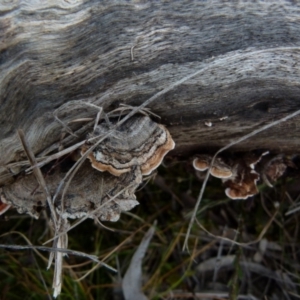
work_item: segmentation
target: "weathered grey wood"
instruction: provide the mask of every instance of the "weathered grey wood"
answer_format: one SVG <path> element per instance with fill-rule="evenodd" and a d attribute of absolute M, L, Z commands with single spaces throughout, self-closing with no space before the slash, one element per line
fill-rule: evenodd
<path fill-rule="evenodd" d="M 122 103 L 138 105 L 172 83 L 193 72 L 201 70 L 200 74 L 164 95 L 150 105 L 151 109 L 162 117 L 161 122 L 168 127 L 176 143 L 175 153 L 187 156 L 197 150 L 223 146 L 230 141 L 300 108 L 300 4 L 294 1 L 255 2 L 187 1 L 75 1 L 53 0 L 49 1 L 19 0 L 0 3 L 0 173 L 3 180 L 19 170 L 5 167 L 10 163 L 26 159 L 16 133 L 17 128 L 23 128 L 36 155 L 58 147 L 63 127 L 52 117 L 55 110 L 63 122 L 82 117 L 95 116 L 98 110 L 82 105 L 82 102 L 93 102 L 108 111 Z M 299 118 L 294 118 L 235 147 L 236 151 L 260 148 L 290 152 L 297 151 L 300 137 L 298 126 Z M 86 123 L 76 123 L 71 126 L 74 131 Z M 76 141 L 70 137 L 63 144 L 70 145 Z M 81 139 L 85 137 L 87 130 L 81 129 Z M 212 122 L 212 127 L 204 126 L 207 121 Z"/>

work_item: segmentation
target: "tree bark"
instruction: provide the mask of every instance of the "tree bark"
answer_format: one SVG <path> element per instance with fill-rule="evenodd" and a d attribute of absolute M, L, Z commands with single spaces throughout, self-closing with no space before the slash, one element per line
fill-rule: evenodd
<path fill-rule="evenodd" d="M 48 1 L 20 0 L 0 4 L 0 125 L 0 184 L 4 183 L 13 175 L 20 171 L 20 166 L 14 168 L 12 163 L 27 159 L 16 133 L 18 128 L 23 129 L 35 154 L 40 157 L 56 151 L 60 145 L 67 147 L 79 140 L 84 140 L 88 131 L 87 123 L 75 123 L 70 126 L 79 138 L 71 136 L 61 139 L 63 126 L 53 117 L 55 113 L 63 123 L 85 117 L 95 117 L 98 110 L 84 104 L 88 102 L 99 106 L 108 112 L 122 104 L 137 106 L 173 83 L 197 71 L 198 75 L 176 87 L 151 103 L 148 107 L 162 118 L 159 122 L 167 126 L 177 145 L 172 154 L 188 157 L 194 153 L 218 148 L 268 123 L 300 109 L 300 4 L 292 1 L 257 2 L 181 1 L 74 1 L 52 0 Z M 298 127 L 299 117 L 295 117 L 235 146 L 233 150 L 242 151 L 261 148 L 277 152 L 291 153 L 298 150 L 300 134 Z M 210 121 L 212 126 L 205 126 Z"/>

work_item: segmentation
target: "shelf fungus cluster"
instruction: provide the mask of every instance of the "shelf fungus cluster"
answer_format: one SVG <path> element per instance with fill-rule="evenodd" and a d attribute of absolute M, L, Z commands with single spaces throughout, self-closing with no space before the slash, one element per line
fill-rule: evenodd
<path fill-rule="evenodd" d="M 160 165 L 165 155 L 174 148 L 175 144 L 166 128 L 162 125 L 156 123 L 146 116 L 137 116 L 131 118 L 119 127 L 117 131 L 113 135 L 108 137 L 104 142 L 99 144 L 88 156 L 91 163 L 94 168 L 100 171 L 107 171 L 113 175 L 118 176 L 131 171 L 133 167 L 137 166 L 143 175 L 148 175 Z M 105 135 L 110 129 L 111 125 L 104 123 L 96 127 L 94 135 L 98 136 Z M 89 149 L 92 144 L 83 145 L 81 152 L 82 155 Z"/>
<path fill-rule="evenodd" d="M 252 153 L 249 153 L 237 159 L 226 159 L 219 157 L 216 158 L 210 169 L 210 174 L 215 177 L 221 179 L 226 188 L 225 193 L 229 198 L 234 199 L 246 199 L 257 194 L 258 192 L 257 186 L 257 182 L 260 178 L 259 173 L 255 169 L 256 164 L 260 161 L 261 157 L 269 153 L 267 151 L 261 155 L 256 155 Z M 205 171 L 209 169 L 212 160 L 212 156 L 206 155 L 198 155 L 193 161 L 194 168 L 198 171 Z"/>
<path fill-rule="evenodd" d="M 85 216 L 93 218 L 98 218 L 102 221 L 117 221 L 122 211 L 128 211 L 139 204 L 134 193 L 143 180 L 143 175 L 148 175 L 159 166 L 167 152 L 173 149 L 175 144 L 166 128 L 156 123 L 146 116 L 135 115 L 118 127 L 113 134 L 101 142 L 91 151 L 92 143 L 86 143 L 81 150 L 82 156 L 86 151 L 90 151 L 87 158 L 91 161 L 86 160 L 75 174 L 63 198 L 61 193 L 57 196 L 54 204 L 59 214 L 65 218 L 77 218 Z M 33 174 L 31 174 L 18 178 L 13 184 L 1 188 L 1 201 L 16 208 L 19 213 L 28 213 L 37 218 L 42 210 L 46 208 L 46 198 L 42 190 L 39 186 Z M 44 174 L 45 180 L 51 195 L 55 194 L 58 186 L 68 170 L 63 170 L 63 166 L 58 166 L 49 172 Z M 104 136 L 115 124 L 99 124 L 92 136 Z M 92 141 L 97 142 L 97 137 Z"/>

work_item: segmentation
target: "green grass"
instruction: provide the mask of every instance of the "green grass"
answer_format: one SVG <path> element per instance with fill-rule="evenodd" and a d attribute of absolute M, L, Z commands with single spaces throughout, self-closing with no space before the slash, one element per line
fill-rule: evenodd
<path fill-rule="evenodd" d="M 290 293 L 291 289 L 283 284 L 279 289 L 273 278 L 241 269 L 239 264 L 240 260 L 252 262 L 259 244 L 246 244 L 257 239 L 265 229 L 263 237 L 281 249 L 268 249 L 258 264 L 273 272 L 283 272 L 289 275 L 299 293 L 299 267 L 295 262 L 300 262 L 299 239 L 299 215 L 284 216 L 291 204 L 287 199 L 286 193 L 294 181 L 281 182 L 274 190 L 261 185 L 261 194 L 245 201 L 231 201 L 226 198 L 220 180 L 209 180 L 197 217 L 198 221 L 210 234 L 206 233 L 197 223 L 194 224 L 188 244 L 190 252 L 181 250 L 187 229 L 190 213 L 202 184 L 191 172 L 187 172 L 186 165 L 178 165 L 168 169 L 160 169 L 157 181 L 151 182 L 136 195 L 141 204 L 128 214 L 123 214 L 117 223 L 104 223 L 108 227 L 113 228 L 115 232 L 102 228 L 92 220 L 87 220 L 69 232 L 69 249 L 96 255 L 117 270 L 119 261 L 121 275 L 125 273 L 131 258 L 148 228 L 157 220 L 156 231 L 143 262 L 144 282 L 144 292 L 152 299 L 168 299 L 169 293 L 185 295 L 187 300 L 191 292 L 200 293 L 211 291 L 218 293 L 225 291 L 234 299 L 239 295 L 248 293 L 260 299 L 266 296 L 269 300 L 275 292 L 283 299 L 288 296 L 292 299 L 297 299 Z M 48 253 L 29 250 L 16 250 L 0 249 L 0 299 L 51 299 L 52 291 L 53 267 L 47 270 Z M 70 256 L 65 259 L 62 294 L 57 299 L 111 299 L 118 292 L 118 276 L 103 267 L 96 267 L 95 263 L 80 257 Z M 52 236 L 49 230 L 45 232 L 48 226 L 45 218 L 35 220 L 25 215 L 20 215 L 13 209 L 0 218 L 0 243 L 9 245 L 13 244 L 22 245 L 27 244 L 25 237 L 34 245 L 40 245 Z M 198 265 L 212 258 L 216 258 L 218 254 L 222 256 L 236 254 L 236 259 L 232 269 L 220 269 L 215 276 L 213 271 L 209 270 L 203 274 L 197 273 L 196 269 Z M 273 203 L 277 201 L 280 205 L 275 220 L 267 226 L 276 210 Z M 237 245 L 226 240 L 222 242 L 217 236 L 222 236 L 243 244 Z M 291 198 L 295 199 L 297 194 L 291 192 Z M 77 281 L 85 275 L 84 279 Z"/>

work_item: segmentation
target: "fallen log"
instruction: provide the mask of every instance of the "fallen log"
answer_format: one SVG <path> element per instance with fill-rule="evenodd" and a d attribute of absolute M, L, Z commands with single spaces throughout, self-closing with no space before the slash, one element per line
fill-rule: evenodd
<path fill-rule="evenodd" d="M 91 103 L 100 107 L 107 113 L 123 104 L 138 106 L 157 93 L 189 75 L 198 72 L 198 74 L 162 95 L 150 104 L 148 108 L 161 117 L 160 122 L 168 128 L 176 144 L 176 149 L 170 154 L 188 157 L 195 153 L 219 148 L 240 137 L 260 127 L 299 109 L 300 75 L 299 63 L 300 59 L 300 4 L 286 1 L 249 3 L 194 2 L 189 4 L 179 1 L 150 3 L 121 1 L 74 1 L 51 0 L 46 2 L 25 1 L 2 3 L 0 21 L 0 106 L 0 185 L 8 182 L 9 178 L 28 166 L 24 152 L 16 133 L 18 128 L 22 128 L 37 158 L 42 157 L 85 139 L 94 121 L 68 124 L 77 137 L 69 135 L 62 139 L 63 124 L 87 117 L 95 118 L 98 111 L 85 103 Z M 299 117 L 295 117 L 232 147 L 236 151 L 260 149 L 289 153 L 297 152 L 300 133 L 298 126 Z"/>

